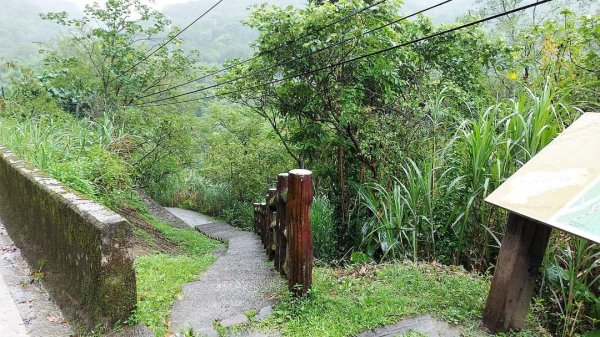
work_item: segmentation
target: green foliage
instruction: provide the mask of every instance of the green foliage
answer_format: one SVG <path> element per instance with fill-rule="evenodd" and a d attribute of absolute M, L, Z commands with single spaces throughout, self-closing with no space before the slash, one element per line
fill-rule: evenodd
<path fill-rule="evenodd" d="M 56 112 L 32 117 L 6 116 L 0 119 L 0 142 L 7 146 L 21 157 L 41 169 L 52 175 L 75 190 L 93 198 L 97 198 L 102 194 L 132 186 L 132 172 L 129 166 L 118 157 L 100 145 L 101 131 L 91 121 L 79 121 L 64 113 Z"/>
<path fill-rule="evenodd" d="M 361 186 L 358 193 L 369 216 L 362 226 L 363 246 L 373 257 L 380 253 L 381 257 L 439 259 L 484 271 L 495 258 L 505 220 L 504 215 L 484 203 L 484 198 L 503 182 L 508 176 L 550 142 L 565 123 L 552 101 L 554 96 L 548 86 L 539 97 L 528 91 L 515 101 L 502 102 L 483 111 L 479 117 L 460 121 L 461 126 L 456 135 L 448 134 L 445 147 L 431 150 L 431 157 L 418 163 L 408 160 L 400 176 L 393 181 L 390 190 L 383 185 L 374 183 Z"/>
<path fill-rule="evenodd" d="M 259 34 L 253 48 L 262 53 L 212 80 L 218 81 L 246 76 L 222 88 L 233 104 L 221 101 L 163 107 L 136 106 L 143 96 L 197 76 L 196 54 L 187 54 L 178 39 L 145 61 L 152 44 L 178 32 L 168 31 L 170 20 L 136 0 L 108 0 L 105 5 L 89 5 L 80 19 L 61 12 L 43 16 L 72 34 L 44 52 L 44 64 L 34 72 L 9 63 L 1 66 L 0 142 L 70 186 L 116 210 L 136 210 L 154 230 L 186 251 L 184 256 L 149 256 L 139 264 L 148 302 L 142 304 L 137 316 L 162 334 L 170 302 L 180 286 L 206 265 L 215 246 L 194 232 L 174 229 L 150 216 L 133 190 L 142 186 L 162 203 L 195 209 L 245 227 L 252 222 L 252 202 L 262 199 L 277 175 L 294 167 L 307 167 L 315 173 L 316 198 L 311 212 L 316 256 L 324 262 L 338 262 L 341 255 L 358 267 L 350 272 L 319 269 L 311 298 L 299 302 L 287 297 L 271 324 L 278 324 L 291 335 L 345 335 L 419 313 L 431 312 L 449 321 L 470 325 L 464 335 L 482 335 L 473 322 L 480 312 L 488 282 L 447 271 L 412 265 L 360 265 L 387 259 L 434 260 L 485 273 L 494 265 L 505 224 L 505 213 L 487 205 L 483 199 L 573 121 L 581 112 L 599 108 L 599 15 L 581 16 L 559 4 L 540 22 L 518 14 L 505 19 L 491 35 L 482 28 L 463 30 L 321 72 L 310 71 L 445 29 L 423 16 L 366 35 L 362 33 L 400 17 L 401 1 L 388 1 L 347 21 L 328 27 L 314 36 L 268 53 L 264 52 L 364 6 L 365 1 L 311 1 L 303 8 L 256 5 L 246 22 L 248 30 L 231 37 L 230 26 L 206 19 L 203 24 L 210 29 L 198 33 L 198 43 L 217 42 L 219 50 L 205 50 L 211 62 L 238 51 L 237 41 Z M 600 261 L 598 246 L 563 234 L 554 236 L 544 263 L 544 279 L 532 314 L 560 336 L 572 336 L 597 327 L 600 313 L 598 279 Z M 485 0 L 485 11 L 514 6 L 522 0 Z M 309 53 L 352 36 L 360 39 L 305 57 Z M 204 84 L 202 82 L 151 96 L 160 99 Z M 244 16 L 225 6 L 220 17 Z M 264 86 L 268 82 L 301 73 L 305 75 Z M 521 333 L 524 337 L 544 334 L 535 329 Z M 180 19 L 195 12 L 179 13 Z"/>
<path fill-rule="evenodd" d="M 277 174 L 289 171 L 291 164 L 283 148 L 274 134 L 266 123 L 247 109 L 236 105 L 212 104 L 203 110 L 200 122 L 201 126 L 199 132 L 203 146 L 201 150 L 201 172 L 204 177 L 216 183 L 227 184 L 233 196 L 238 196 L 239 201 L 252 200 L 263 193 L 266 186 L 276 179 Z"/>
<path fill-rule="evenodd" d="M 551 254 L 547 254 L 543 269 L 546 282 L 548 282 L 546 290 L 553 300 L 550 304 L 555 308 L 548 319 L 557 332 L 557 336 L 573 336 L 584 326 L 592 327 L 600 321 L 600 296 L 596 290 L 600 287 L 600 245 L 592 245 L 584 239 L 576 238 L 569 238 L 565 240 L 555 240 L 550 248 Z"/>
<path fill-rule="evenodd" d="M 134 316 L 130 318 L 131 323 L 139 321 L 147 325 L 158 335 L 164 335 L 168 328 L 167 321 L 173 300 L 180 291 L 182 285 L 191 281 L 214 261 L 213 252 L 220 244 L 191 229 L 177 229 L 153 216 L 134 190 L 141 183 L 156 184 L 173 172 L 180 172 L 182 163 L 190 160 L 195 116 L 188 114 L 172 116 L 160 111 L 150 111 L 147 115 L 154 117 L 154 123 L 146 118 L 141 118 L 140 111 L 135 109 L 123 110 L 116 116 L 105 110 L 101 116 L 76 117 L 57 108 L 52 97 L 39 88 L 37 81 L 24 72 L 10 90 L 11 97 L 0 119 L 0 143 L 7 146 L 21 157 L 87 197 L 97 201 L 118 212 L 126 212 L 129 217 L 133 214 L 152 228 L 153 232 L 182 250 L 179 256 L 156 254 L 137 258 L 136 271 L 138 290 L 138 305 Z M 156 241 L 144 228 L 136 227 L 135 232 L 140 237 L 147 239 L 150 246 Z"/>
<path fill-rule="evenodd" d="M 484 272 L 496 258 L 506 220 L 505 213 L 484 204 L 484 198 L 496 188 L 511 174 L 549 143 L 577 114 L 577 110 L 555 102 L 557 96 L 547 86 L 538 97 L 528 90 L 517 100 L 492 106 L 475 119 L 463 121 L 457 135 L 431 159 L 422 162 L 421 167 L 412 161 L 388 190 L 384 185 L 374 183 L 361 186 L 359 193 L 362 204 L 371 215 L 364 221 L 362 247 L 372 256 L 383 258 L 406 258 L 432 259 L 464 265 Z M 586 326 L 594 326 L 598 313 L 597 279 L 590 274 L 598 271 L 599 262 L 598 247 L 583 240 L 566 240 L 557 236 L 546 258 L 545 266 L 547 282 L 542 289 L 550 300 L 548 305 L 555 307 L 556 314 L 546 320 L 565 336 L 571 336 Z M 431 160 L 441 166 L 431 171 Z"/>
<path fill-rule="evenodd" d="M 101 5 L 97 3 L 87 5 L 81 18 L 71 18 L 67 12 L 55 12 L 42 15 L 43 19 L 58 24 L 68 31 L 70 36 L 59 43 L 59 48 L 53 48 L 45 52 L 43 68 L 39 78 L 44 87 L 60 104 L 64 110 L 76 115 L 100 115 L 104 111 L 111 111 L 122 105 L 130 105 L 137 101 L 140 96 L 176 82 L 180 83 L 196 74 L 195 56 L 189 56 L 180 48 L 181 40 L 173 41 L 169 47 L 159 49 L 148 44 L 155 37 L 165 34 L 170 37 L 177 33 L 177 29 L 167 33 L 171 22 L 161 13 L 152 9 L 139 0 L 110 0 Z M 151 52 L 155 52 L 150 59 L 147 55 Z"/>
<path fill-rule="evenodd" d="M 310 167 L 319 178 L 319 186 L 334 206 L 337 224 L 336 234 L 341 250 L 352 244 L 353 233 L 347 231 L 351 226 L 349 216 L 356 195 L 352 185 L 372 181 L 390 181 L 395 173 L 401 170 L 406 154 L 413 154 L 416 162 L 424 156 L 420 149 L 427 146 L 428 128 L 422 124 L 425 117 L 424 102 L 444 85 L 453 92 L 451 103 L 455 107 L 459 105 L 462 97 L 476 100 L 485 89 L 482 76 L 493 61 L 507 55 L 502 42 L 489 40 L 481 29 L 474 29 L 462 34 L 453 34 L 320 72 L 310 73 L 314 69 L 382 49 L 428 34 L 444 27 L 434 27 L 429 19 L 422 17 L 412 21 L 407 20 L 366 35 L 363 32 L 399 18 L 400 1 L 387 1 L 365 15 L 357 16 L 321 31 L 307 42 L 294 43 L 291 48 L 282 48 L 266 55 L 258 54 L 255 58 L 225 75 L 222 79 L 252 74 L 247 79 L 235 82 L 224 89 L 230 98 L 247 105 L 256 113 L 268 121 L 287 150 L 300 167 Z M 260 35 L 255 44 L 260 51 L 270 50 L 289 40 L 300 36 L 330 21 L 332 17 L 342 16 L 365 6 L 364 1 L 338 1 L 319 4 L 312 2 L 304 9 L 284 8 L 264 5 L 255 8 L 246 24 L 259 30 Z M 302 56 L 351 37 L 361 37 L 355 41 L 305 57 Z M 257 85 L 296 74 L 306 74 L 269 85 Z"/>
<path fill-rule="evenodd" d="M 121 111 L 115 117 L 114 123 L 124 127 L 126 134 L 120 137 L 112 137 L 111 151 L 117 153 L 129 163 L 135 170 L 139 178 L 138 182 L 141 187 L 151 189 L 172 175 L 176 175 L 184 169 L 194 165 L 197 157 L 198 140 L 197 136 L 198 120 L 193 114 L 182 112 L 174 114 L 172 112 L 152 109 L 145 111 L 137 109 L 126 109 Z"/>
<path fill-rule="evenodd" d="M 414 161 L 408 161 L 405 167 L 403 180 L 394 179 L 390 192 L 382 184 L 372 183 L 361 186 L 358 193 L 363 205 L 373 216 L 365 221 L 361 229 L 362 239 L 362 247 L 372 256 L 382 259 L 410 257 L 414 260 L 421 258 L 436 259 L 444 256 L 437 251 L 441 245 L 447 244 L 452 241 L 443 238 L 451 225 L 452 218 L 448 216 L 447 205 L 453 201 L 453 194 L 459 182 L 460 178 L 448 179 L 448 170 L 437 174 L 443 168 L 439 167 L 432 168 L 429 163 L 425 163 L 424 173 Z"/>
<path fill-rule="evenodd" d="M 222 104 L 212 104 L 203 109 L 198 122 L 197 135 L 199 144 L 197 168 L 184 171 L 160 184 L 150 187 L 150 191 L 156 196 L 158 200 L 167 204 L 182 206 L 215 216 L 235 225 L 250 226 L 253 218 L 252 202 L 264 197 L 265 189 L 273 183 L 279 173 L 290 171 L 292 164 L 283 147 L 267 124 L 260 118 L 241 106 L 221 103 Z"/>
<path fill-rule="evenodd" d="M 325 262 L 332 262 L 337 260 L 338 255 L 336 237 L 335 232 L 334 211 L 329 201 L 326 196 L 316 196 L 311 207 L 311 213 L 310 217 L 311 221 L 311 231 L 313 243 L 314 255 L 317 258 Z"/>

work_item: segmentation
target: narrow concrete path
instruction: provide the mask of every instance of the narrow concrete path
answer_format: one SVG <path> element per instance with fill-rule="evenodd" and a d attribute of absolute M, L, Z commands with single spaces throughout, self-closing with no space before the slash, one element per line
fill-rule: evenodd
<path fill-rule="evenodd" d="M 387 325 L 379 328 L 363 332 L 357 335 L 356 337 L 387 337 L 402 336 L 411 332 L 423 334 L 429 337 L 457 337 L 461 335 L 459 326 L 450 325 L 449 323 L 436 319 L 429 315 L 414 317 L 404 319 L 394 324 Z"/>
<path fill-rule="evenodd" d="M 33 279 L 31 269 L 9 236 L 2 223 L 0 223 L 0 337 L 68 337 L 73 335 L 58 306 L 50 300 L 49 296 L 41 283 Z"/>
<path fill-rule="evenodd" d="M 271 265 L 267 263 L 262 245 L 257 235 L 214 220 L 196 212 L 174 208 L 167 209 L 189 225 L 210 237 L 228 242 L 228 249 L 197 281 L 184 285 L 182 298 L 174 302 L 171 317 L 171 330 L 176 333 L 191 327 L 200 335 L 211 336 L 218 336 L 213 327 L 214 322 L 232 318 L 252 309 L 259 310 L 264 307 L 271 305 L 273 301 L 272 292 L 282 282 L 273 269 Z"/>
<path fill-rule="evenodd" d="M 7 286 L 2 276 L 0 274 L 0 336 L 7 337 L 28 337 L 26 330 L 25 325 Z"/>

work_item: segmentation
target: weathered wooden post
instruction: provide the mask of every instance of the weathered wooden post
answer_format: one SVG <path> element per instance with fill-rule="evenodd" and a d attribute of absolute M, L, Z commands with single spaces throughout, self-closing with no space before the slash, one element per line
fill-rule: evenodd
<path fill-rule="evenodd" d="M 266 203 L 261 203 L 260 206 L 260 214 L 259 229 L 260 233 L 261 241 L 262 242 L 264 247 L 266 248 L 266 236 L 265 232 L 266 226 L 266 217 L 267 213 L 266 208 L 267 208 Z"/>
<path fill-rule="evenodd" d="M 276 241 L 275 264 L 275 268 L 282 276 L 286 277 L 286 266 L 285 264 L 286 260 L 287 244 L 286 231 L 287 227 L 286 222 L 286 204 L 288 184 L 288 173 L 278 174 L 277 187 L 277 193 L 276 197 L 277 203 L 277 220 L 275 230 Z"/>
<path fill-rule="evenodd" d="M 513 213 L 510 213 L 504 238 L 502 244 L 483 316 L 484 323 L 494 332 L 523 328 L 528 309 L 533 295 L 542 262 L 552 229 L 548 226 Z"/>
<path fill-rule="evenodd" d="M 289 172 L 286 216 L 288 228 L 288 283 L 290 290 L 296 296 L 304 296 L 311 287 L 312 283 L 313 243 L 312 243 L 310 223 L 310 211 L 313 200 L 312 177 L 312 172 L 307 170 L 297 169 Z"/>
<path fill-rule="evenodd" d="M 272 188 L 268 190 L 266 197 L 267 210 L 266 235 L 266 253 L 269 260 L 274 260 L 274 248 L 273 250 L 274 242 L 274 225 L 275 221 L 274 212 L 276 209 L 275 197 L 276 195 L 276 189 Z"/>
<path fill-rule="evenodd" d="M 259 233 L 259 220 L 260 204 L 258 203 L 253 203 L 254 217 L 253 228 L 255 233 Z"/>

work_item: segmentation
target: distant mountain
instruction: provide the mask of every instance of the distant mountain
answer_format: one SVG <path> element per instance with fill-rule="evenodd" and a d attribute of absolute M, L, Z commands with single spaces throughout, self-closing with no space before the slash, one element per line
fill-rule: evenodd
<path fill-rule="evenodd" d="M 276 5 L 301 7 L 306 5 L 307 0 L 226 0 L 182 35 L 186 48 L 200 50 L 202 62 L 219 63 L 231 58 L 250 56 L 253 51 L 249 45 L 258 37 L 256 32 L 243 25 L 241 21 L 248 17 L 248 7 L 265 1 Z M 0 0 L 0 59 L 17 58 L 24 60 L 36 59 L 39 46 L 33 42 L 45 42 L 59 36 L 63 33 L 57 25 L 42 21 L 39 16 L 39 12 L 58 11 L 66 11 L 75 15 L 82 14 L 72 0 Z M 482 4 L 489 3 L 498 0 L 456 0 L 426 13 L 437 23 L 453 23 L 457 18 L 482 8 Z M 198 0 L 165 7 L 162 11 L 180 27 L 185 27 L 213 4 L 212 0 Z M 406 0 L 402 13 L 412 13 L 440 2 L 440 0 Z M 571 2 L 581 7 L 598 9 L 597 0 L 558 0 L 554 2 L 565 4 Z"/>
<path fill-rule="evenodd" d="M 252 50 L 249 45 L 256 39 L 258 33 L 240 23 L 249 16 L 248 7 L 254 4 L 259 4 L 265 2 L 260 0 L 230 0 L 223 2 L 211 12 L 182 35 L 186 47 L 200 51 L 202 61 L 219 63 L 231 58 L 240 57 L 246 57 L 251 54 Z M 211 3 L 204 0 L 200 0 L 166 7 L 163 12 L 180 27 L 184 27 L 192 21 L 200 14 L 210 7 Z M 282 6 L 291 5 L 299 7 L 306 5 L 306 0 L 271 0 L 266 2 Z"/>
<path fill-rule="evenodd" d="M 260 0 L 231 0 L 223 2 L 209 14 L 182 35 L 188 48 L 200 50 L 201 59 L 206 62 L 221 62 L 228 59 L 238 57 L 246 57 L 253 53 L 249 45 L 255 40 L 258 34 L 241 23 L 242 20 L 248 17 L 248 7 L 254 4 L 259 4 L 266 1 Z M 200 0 L 166 7 L 163 12 L 182 28 L 211 6 L 211 2 Z M 431 11 L 428 15 L 432 16 L 436 22 L 452 22 L 456 17 L 468 14 L 468 9 L 475 8 L 477 0 L 456 0 L 442 8 Z M 407 0 L 402 12 L 411 13 L 428 7 L 440 1 L 438 0 Z M 307 0 L 267 0 L 266 2 L 282 6 L 302 7 L 306 5 Z"/>
<path fill-rule="evenodd" d="M 61 0 L 2 0 L 0 3 L 0 59 L 13 59 L 30 60 L 36 58 L 39 47 L 35 42 L 45 42 L 55 38 L 60 35 L 61 31 L 59 27 L 52 23 L 45 22 L 40 18 L 39 13 L 51 11 L 66 11 L 70 13 L 79 13 L 78 9 L 72 2 Z"/>

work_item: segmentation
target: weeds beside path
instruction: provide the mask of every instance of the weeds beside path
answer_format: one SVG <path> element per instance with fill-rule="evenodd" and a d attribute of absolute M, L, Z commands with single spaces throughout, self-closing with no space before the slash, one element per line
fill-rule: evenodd
<path fill-rule="evenodd" d="M 160 238 L 160 240 L 154 238 L 146 239 L 151 245 L 153 241 L 165 241 L 170 242 L 174 250 L 166 250 L 157 248 L 154 253 L 137 257 L 135 262 L 138 297 L 138 302 L 136 312 L 131 320 L 147 325 L 156 336 L 164 336 L 169 330 L 169 318 L 173 302 L 180 293 L 184 284 L 194 281 L 216 260 L 215 250 L 223 245 L 218 242 L 190 228 L 177 228 L 147 213 L 143 212 L 140 219 L 135 219 L 134 224 L 148 233 L 147 227 L 151 227 L 153 235 Z M 144 206 L 137 204 L 136 208 L 146 210 Z M 143 228 L 137 223 L 146 223 Z"/>

